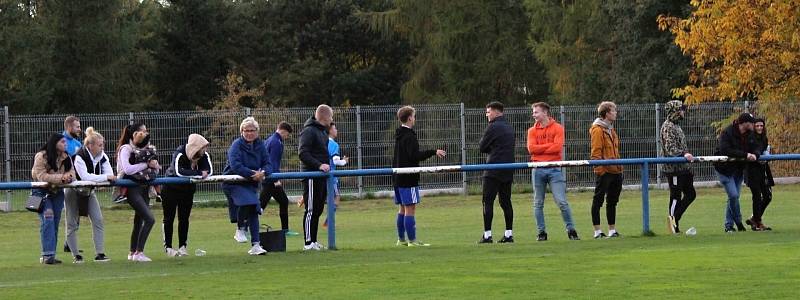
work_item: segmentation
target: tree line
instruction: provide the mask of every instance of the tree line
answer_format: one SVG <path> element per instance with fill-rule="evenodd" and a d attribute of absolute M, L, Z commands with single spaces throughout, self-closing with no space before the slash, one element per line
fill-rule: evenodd
<path fill-rule="evenodd" d="M 623 103 L 663 102 L 673 96 L 672 89 L 688 84 L 691 61 L 682 51 L 671 32 L 659 27 L 658 16 L 687 17 L 693 12 L 689 1 L 627 0 L 464 0 L 442 1 L 414 0 L 119 0 L 90 1 L 36 0 L 0 0 L 0 104 L 9 106 L 13 113 L 74 113 L 211 109 L 239 106 L 256 107 L 296 107 L 326 103 L 337 106 L 383 104 L 463 102 L 474 108 L 496 99 L 515 106 L 543 99 L 554 104 L 593 104 L 605 99 Z"/>

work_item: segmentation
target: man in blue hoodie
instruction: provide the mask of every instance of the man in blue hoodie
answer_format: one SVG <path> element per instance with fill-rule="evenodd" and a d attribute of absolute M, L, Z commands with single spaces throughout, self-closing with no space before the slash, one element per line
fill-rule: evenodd
<path fill-rule="evenodd" d="M 81 149 L 82 145 L 80 140 L 81 130 L 81 126 L 79 118 L 75 116 L 69 116 L 65 118 L 64 125 L 64 129 L 63 136 L 65 137 L 67 145 L 66 146 L 66 151 L 70 157 L 73 157 L 77 151 Z"/>
<path fill-rule="evenodd" d="M 289 201 L 285 191 L 280 180 L 267 178 L 263 181 L 260 196 L 261 209 L 266 209 L 267 205 L 272 197 L 279 205 L 279 214 L 281 222 L 281 228 L 287 236 L 293 236 L 300 235 L 296 232 L 290 231 L 288 225 L 288 205 Z M 277 127 L 276 131 L 272 135 L 266 139 L 265 144 L 266 149 L 269 154 L 270 168 L 270 173 L 276 173 L 280 172 L 281 163 L 284 147 L 283 141 L 293 132 L 292 126 L 286 122 L 280 122 Z"/>
<path fill-rule="evenodd" d="M 79 118 L 75 116 L 67 116 L 64 121 L 64 132 L 61 134 L 65 137 L 66 143 L 66 148 L 65 150 L 71 158 L 82 148 L 82 144 L 80 138 L 82 132 Z M 78 203 L 78 216 L 88 216 L 88 201 L 80 201 L 74 200 L 74 202 Z M 67 189 L 65 196 L 71 199 L 75 198 L 77 196 L 72 189 Z M 64 248 L 64 252 L 71 252 L 65 239 Z M 64 218 L 66 224 L 68 218 Z"/>

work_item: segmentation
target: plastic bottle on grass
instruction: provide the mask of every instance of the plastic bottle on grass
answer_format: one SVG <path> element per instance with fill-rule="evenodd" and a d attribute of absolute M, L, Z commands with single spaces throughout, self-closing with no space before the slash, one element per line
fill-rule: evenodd
<path fill-rule="evenodd" d="M 202 249 L 196 249 L 195 254 L 197 256 L 204 256 L 206 255 L 206 251 Z"/>
<path fill-rule="evenodd" d="M 685 231 L 686 235 L 692 236 L 696 235 L 697 232 L 695 227 L 691 227 L 687 230 Z"/>

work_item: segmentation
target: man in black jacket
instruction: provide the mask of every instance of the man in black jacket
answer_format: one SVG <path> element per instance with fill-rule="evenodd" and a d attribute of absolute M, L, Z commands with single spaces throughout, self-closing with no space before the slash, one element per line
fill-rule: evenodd
<path fill-rule="evenodd" d="M 499 193 L 499 202 L 504 213 L 506 228 L 504 236 L 498 243 L 514 243 L 512 231 L 513 223 L 513 209 L 511 201 L 511 190 L 514 172 L 513 170 L 486 170 L 483 177 L 483 211 L 484 233 L 478 243 L 493 243 L 491 230 L 493 215 L 493 206 L 495 198 Z M 487 154 L 486 164 L 501 163 L 514 163 L 514 154 L 515 138 L 514 131 L 511 125 L 507 123 L 503 115 L 504 107 L 502 103 L 495 101 L 486 105 L 486 116 L 489 123 L 480 142 L 480 151 Z"/>
<path fill-rule="evenodd" d="M 715 154 L 726 156 L 733 158 L 746 159 L 745 161 L 713 163 L 721 184 L 724 188 L 728 198 L 725 218 L 724 231 L 728 233 L 735 233 L 734 223 L 740 232 L 746 230 L 742 222 L 739 200 L 740 191 L 744 176 L 743 172 L 747 165 L 757 160 L 759 155 L 756 142 L 752 131 L 755 119 L 750 113 L 742 113 L 732 124 L 723 130 L 719 137 L 719 145 Z"/>
<path fill-rule="evenodd" d="M 394 173 L 393 178 L 395 197 L 395 204 L 400 205 L 396 221 L 398 233 L 397 246 L 429 246 L 429 244 L 422 243 L 416 239 L 415 205 L 420 203 L 419 183 L 420 173 L 402 174 Z M 442 149 L 420 151 L 417 136 L 413 129 L 415 122 L 415 109 L 410 106 L 404 106 L 398 110 L 397 115 L 398 119 L 402 124 L 396 131 L 395 139 L 394 154 L 392 165 L 394 168 L 419 167 L 419 162 L 435 155 L 441 158 L 447 154 Z M 406 241 L 406 232 L 409 237 Z"/>
<path fill-rule="evenodd" d="M 328 149 L 328 128 L 333 121 L 333 112 L 331 107 L 323 104 L 318 106 L 313 117 L 309 118 L 305 123 L 299 138 L 299 157 L 302 163 L 302 171 L 315 171 L 330 172 Z M 317 242 L 319 219 L 324 209 L 327 192 L 326 178 L 309 178 L 303 180 L 303 199 L 305 199 L 305 212 L 303 220 L 305 243 L 304 250 L 323 250 L 323 246 Z"/>

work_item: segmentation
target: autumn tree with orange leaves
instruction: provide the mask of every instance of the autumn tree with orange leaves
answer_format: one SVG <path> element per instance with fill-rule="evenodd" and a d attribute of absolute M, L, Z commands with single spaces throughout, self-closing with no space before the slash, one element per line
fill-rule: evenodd
<path fill-rule="evenodd" d="M 672 32 L 675 37 L 675 42 L 692 60 L 692 67 L 689 72 L 689 85 L 673 89 L 673 96 L 685 99 L 687 103 L 697 103 L 711 101 L 731 101 L 739 99 L 758 99 L 754 112 L 767 118 L 770 140 L 774 148 L 783 153 L 796 153 L 800 151 L 794 142 L 799 138 L 800 126 L 800 76 L 800 0 L 777 1 L 759 0 L 692 0 L 693 13 L 686 19 L 663 15 L 658 18 L 659 28 Z"/>

